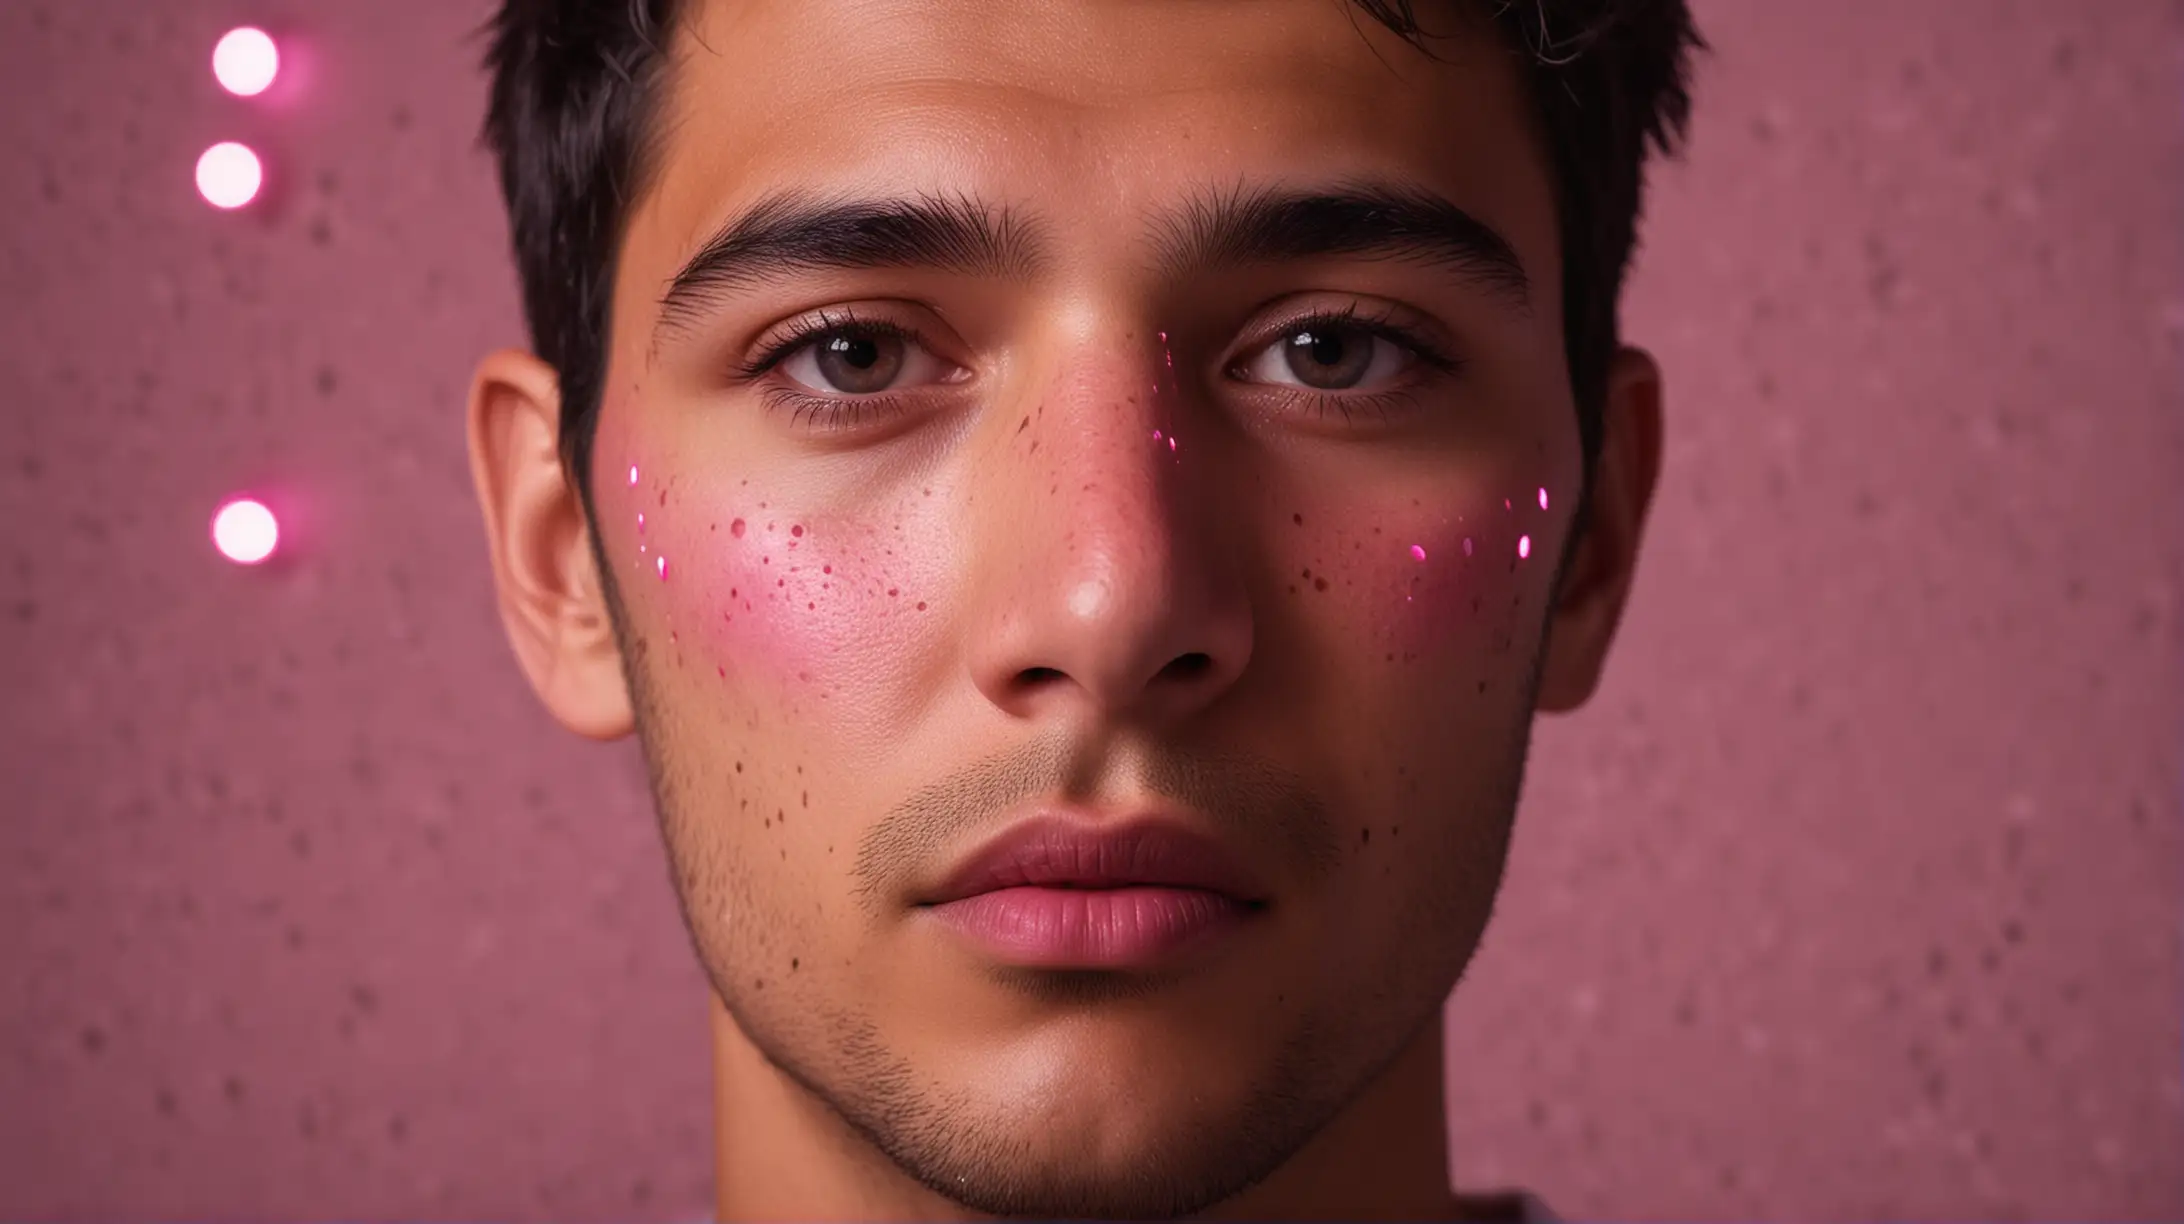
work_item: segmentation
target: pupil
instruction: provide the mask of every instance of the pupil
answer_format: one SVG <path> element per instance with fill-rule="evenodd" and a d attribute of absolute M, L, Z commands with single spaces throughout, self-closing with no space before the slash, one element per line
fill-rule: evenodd
<path fill-rule="evenodd" d="M 860 369 L 868 369 L 878 361 L 879 353 L 876 345 L 870 338 L 838 338 L 835 342 L 836 351 L 844 357 L 848 363 Z"/>
<path fill-rule="evenodd" d="M 887 336 L 849 334 L 830 337 L 816 351 L 819 373 L 832 389 L 851 394 L 869 394 L 885 390 L 891 385 L 902 366 L 904 358 L 900 341 Z"/>
<path fill-rule="evenodd" d="M 1372 350 L 1371 336 L 1366 336 L 1364 344 L 1353 346 L 1347 342 L 1349 334 L 1357 329 L 1328 328 L 1296 332 L 1289 343 L 1286 354 L 1291 371 L 1308 386 L 1323 390 L 1345 389 L 1356 385 L 1371 364 Z"/>

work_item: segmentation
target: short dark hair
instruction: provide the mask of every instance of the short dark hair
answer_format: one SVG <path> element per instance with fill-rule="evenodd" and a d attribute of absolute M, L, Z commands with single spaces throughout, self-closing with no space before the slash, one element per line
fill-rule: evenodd
<path fill-rule="evenodd" d="M 629 210 L 658 161 L 653 147 L 665 50 L 681 0 L 504 0 L 488 28 L 490 96 L 483 137 L 497 159 L 529 329 L 537 354 L 559 372 L 560 454 L 590 514 L 590 457 L 605 374 L 612 288 Z M 1587 473 L 1597 453 L 1608 364 L 1619 344 L 1618 303 L 1642 208 L 1643 166 L 1649 146 L 1665 155 L 1677 151 L 1688 127 L 1690 55 L 1705 48 L 1683 0 L 1469 0 L 1487 9 L 1502 38 L 1528 60 L 1529 85 L 1551 156 L 1563 268 L 1565 346 Z M 1415 43 L 1426 33 L 1410 0 L 1351 0 L 1373 18 Z"/>

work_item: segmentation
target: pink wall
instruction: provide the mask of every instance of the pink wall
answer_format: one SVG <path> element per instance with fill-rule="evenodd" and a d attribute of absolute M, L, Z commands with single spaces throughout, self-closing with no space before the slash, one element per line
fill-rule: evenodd
<path fill-rule="evenodd" d="M 2184 1218 L 2184 819 L 2179 806 L 2184 443 L 2175 390 L 2184 333 L 2177 180 L 2177 4 L 1702 0 L 1709 36 L 1690 165 L 1661 174 L 1628 330 L 1661 354 L 1674 393 L 1665 487 L 1620 652 L 1593 707 L 1542 728 L 1501 911 L 1450 1015 L 1455 1159 L 1464 1185 L 1525 1184 L 1567 1215 L 1635 1219 Z M 0 1218 L 683 1219 L 706 1210 L 709 1135 L 701 985 L 675 917 L 633 747 L 589 747 L 550 726 L 522 684 L 496 626 L 458 417 L 473 358 L 520 335 L 502 221 L 476 131 L 476 1 L 46 3 L 0 5 L 5 427 L 0 433 L 0 761 Z M 301 57 L 293 96 L 253 105 L 217 93 L 204 66 L 216 34 L 243 19 L 290 30 Z M 203 528 L 220 497 L 260 489 L 290 516 L 290 562 L 245 572 L 213 558 Z M 267 207 L 217 215 L 189 187 L 196 152 L 230 136 L 258 141 L 280 175 Z"/>

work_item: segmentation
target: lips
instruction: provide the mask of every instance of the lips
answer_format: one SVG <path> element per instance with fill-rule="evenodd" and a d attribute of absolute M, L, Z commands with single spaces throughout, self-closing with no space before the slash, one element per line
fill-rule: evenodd
<path fill-rule="evenodd" d="M 920 906 L 980 958 L 1018 967 L 1118 971 L 1148 970 L 1208 952 L 1261 925 L 1267 894 L 1237 858 L 1214 840 L 1170 819 L 1152 815 L 1110 825 L 1091 825 L 1069 813 L 1049 811 L 1009 830 L 962 863 Z"/>
<path fill-rule="evenodd" d="M 1266 893 L 1240 861 L 1216 841 L 1168 818 L 1152 816 L 1093 826 L 1062 812 L 1048 811 L 1015 826 L 972 855 L 922 902 L 934 906 L 1016 887 L 1093 890 L 1144 887 L 1197 890 L 1245 903 L 1263 903 Z"/>

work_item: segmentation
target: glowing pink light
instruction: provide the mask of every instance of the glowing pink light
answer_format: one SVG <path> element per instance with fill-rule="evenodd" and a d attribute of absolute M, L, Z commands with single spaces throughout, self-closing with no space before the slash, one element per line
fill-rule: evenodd
<path fill-rule="evenodd" d="M 1524 558 L 1528 557 L 1530 548 L 1529 535 L 1521 536 L 1518 548 L 1518 554 L 1520 558 Z"/>
<path fill-rule="evenodd" d="M 263 170 L 258 158 L 248 147 L 235 142 L 221 142 L 208 148 L 197 162 L 195 173 L 197 189 L 208 202 L 223 209 L 239 208 L 254 199 L 263 183 Z"/>
<path fill-rule="evenodd" d="M 638 470 L 637 466 L 633 464 L 629 470 L 629 483 L 633 488 L 638 482 Z"/>
<path fill-rule="evenodd" d="M 1414 544 L 1410 550 L 1415 559 L 1422 562 L 1426 559 L 1426 553 L 1422 546 Z"/>
<path fill-rule="evenodd" d="M 1547 490 L 1542 486 L 1538 492 L 1539 503 L 1541 510 L 1547 510 L 1549 503 L 1549 498 Z"/>
<path fill-rule="evenodd" d="M 270 510 L 257 501 L 238 497 L 222 505 L 212 520 L 211 531 L 216 548 L 231 561 L 244 565 L 256 564 L 268 558 L 274 551 L 278 540 L 278 525 Z"/>
<path fill-rule="evenodd" d="M 279 57 L 274 41 L 263 31 L 252 27 L 240 27 L 230 31 L 217 42 L 213 55 L 213 72 L 220 84 L 232 93 L 241 96 L 253 96 L 262 92 L 271 85 L 277 74 Z"/>

